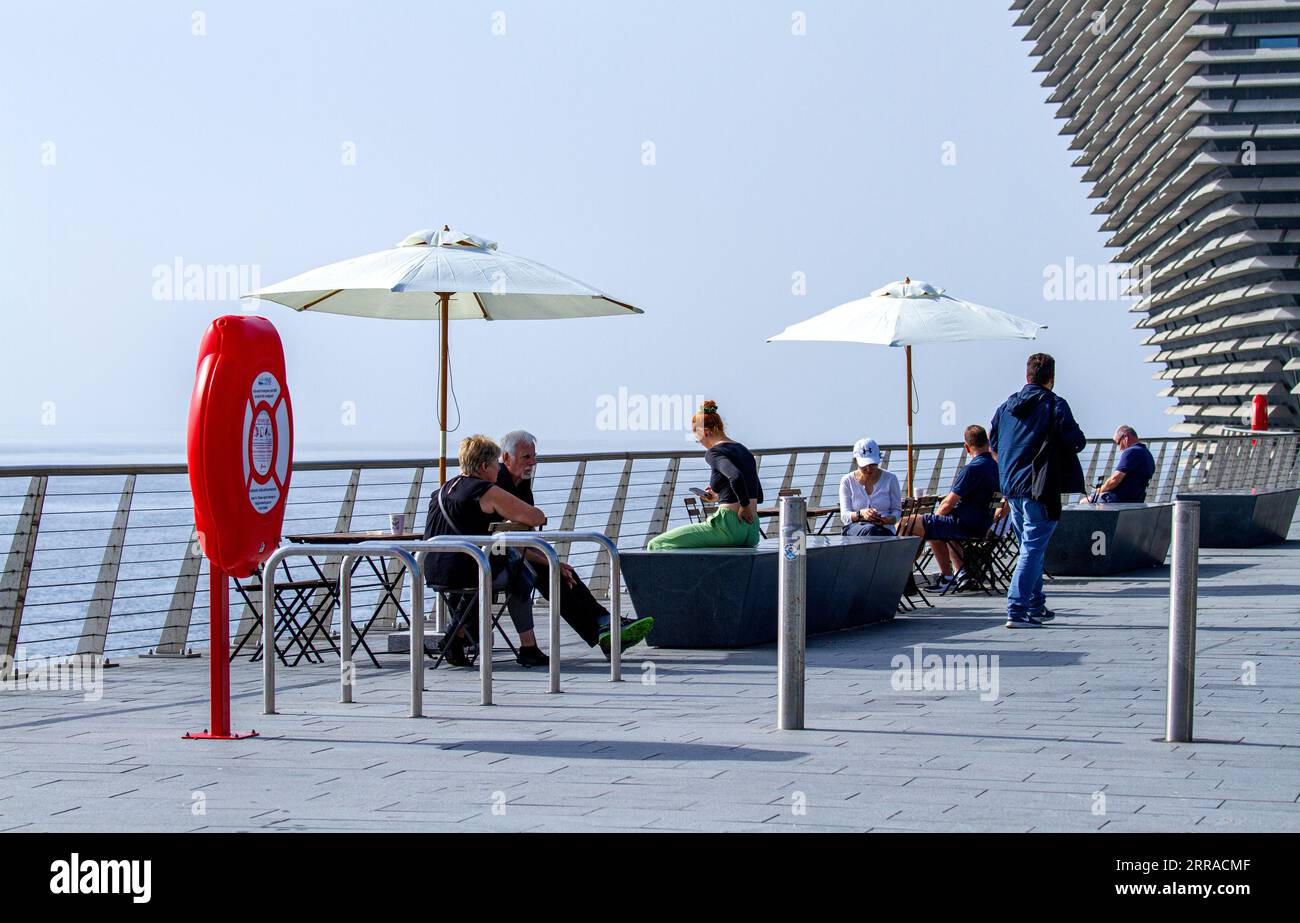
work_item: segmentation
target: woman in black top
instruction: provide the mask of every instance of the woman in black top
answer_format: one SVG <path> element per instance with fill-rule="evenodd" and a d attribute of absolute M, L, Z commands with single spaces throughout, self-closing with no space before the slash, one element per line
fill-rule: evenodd
<path fill-rule="evenodd" d="M 505 519 L 532 527 L 544 525 L 547 517 L 541 510 L 497 486 L 500 450 L 493 440 L 476 434 L 461 441 L 459 449 L 460 474 L 433 493 L 423 537 L 489 534 L 491 522 Z M 545 666 L 550 662 L 537 646 L 533 625 L 531 594 L 532 584 L 523 568 L 523 556 L 512 548 L 507 555 L 491 555 L 494 589 L 507 589 L 507 608 L 521 640 L 517 661 L 524 666 Z M 472 591 L 476 588 L 477 566 L 466 554 L 432 553 L 425 558 L 425 581 L 428 586 L 446 590 Z M 447 662 L 453 665 L 469 665 L 464 646 L 467 636 L 463 628 L 447 644 Z M 454 618 L 476 598 L 467 592 L 461 596 Z"/>
<path fill-rule="evenodd" d="M 685 525 L 651 539 L 647 550 L 664 550 L 709 547 L 755 547 L 761 537 L 757 517 L 757 504 L 763 500 L 763 491 L 758 479 L 756 460 L 746 447 L 728 437 L 714 401 L 705 401 L 692 420 L 694 435 L 706 449 L 705 458 L 711 469 L 710 481 L 704 499 L 718 503 L 718 509 L 704 522 Z"/>

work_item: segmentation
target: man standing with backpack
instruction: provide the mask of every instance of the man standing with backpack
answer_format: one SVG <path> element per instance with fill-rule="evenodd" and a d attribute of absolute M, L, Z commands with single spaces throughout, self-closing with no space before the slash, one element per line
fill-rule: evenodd
<path fill-rule="evenodd" d="M 1084 492 L 1084 478 L 1078 456 L 1087 442 L 1066 401 L 1053 393 L 1056 361 L 1049 354 L 1039 353 L 1029 356 L 1026 368 L 1026 386 L 1011 396 L 995 412 L 989 432 L 991 449 L 999 467 L 1001 491 L 1008 501 L 1020 551 L 1007 593 L 1007 628 L 1037 628 L 1054 617 L 1043 591 L 1043 564 L 1047 546 L 1061 516 L 1061 494 Z"/>

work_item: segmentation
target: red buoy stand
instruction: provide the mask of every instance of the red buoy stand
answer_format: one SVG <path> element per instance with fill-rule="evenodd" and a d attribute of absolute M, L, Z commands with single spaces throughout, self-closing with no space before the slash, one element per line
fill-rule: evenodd
<path fill-rule="evenodd" d="M 184 734 L 185 739 L 237 740 L 256 735 L 256 731 L 239 735 L 231 732 L 229 578 L 252 576 L 279 545 L 292 470 L 293 425 L 282 343 L 272 323 L 256 316 L 226 315 L 212 321 L 201 340 L 187 428 L 187 459 L 198 543 L 210 566 L 210 650 L 211 722 L 203 732 Z"/>
<path fill-rule="evenodd" d="M 210 563 L 210 726 L 201 733 L 186 733 L 182 739 L 211 739 L 234 740 L 259 736 L 255 729 L 245 734 L 231 732 L 230 685 L 229 601 L 228 574 Z"/>

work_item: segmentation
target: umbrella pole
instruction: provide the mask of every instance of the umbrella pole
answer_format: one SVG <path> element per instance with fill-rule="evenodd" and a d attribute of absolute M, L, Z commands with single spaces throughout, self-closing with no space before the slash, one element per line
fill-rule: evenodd
<path fill-rule="evenodd" d="M 448 342 L 449 326 L 449 293 L 440 293 L 439 344 L 439 352 L 440 356 L 439 419 L 440 432 L 438 465 L 439 469 L 439 486 L 445 484 L 447 479 L 447 399 L 449 352 Z"/>
<path fill-rule="evenodd" d="M 907 412 L 907 454 L 908 458 L 907 473 L 907 484 L 908 496 L 914 497 L 913 475 L 914 469 L 913 439 L 912 376 L 912 345 L 905 345 L 906 363 L 906 390 Z"/>

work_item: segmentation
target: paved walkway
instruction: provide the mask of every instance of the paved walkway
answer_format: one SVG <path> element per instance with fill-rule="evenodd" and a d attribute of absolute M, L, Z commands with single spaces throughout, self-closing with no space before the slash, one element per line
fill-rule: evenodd
<path fill-rule="evenodd" d="M 1195 745 L 1157 743 L 1164 732 L 1167 569 L 1102 580 L 1059 580 L 1050 588 L 1059 623 L 1038 631 L 1006 631 L 997 599 L 961 597 L 884 625 L 810 640 L 806 732 L 775 732 L 775 647 L 726 652 L 635 650 L 622 685 L 609 684 L 604 659 L 566 643 L 566 693 L 547 696 L 545 672 L 498 665 L 495 707 L 477 706 L 477 674 L 443 668 L 427 676 L 426 720 L 405 719 L 407 678 L 401 655 L 384 658 L 389 670 L 360 669 L 356 705 L 337 704 L 337 665 L 280 670 L 279 716 L 260 715 L 261 669 L 242 660 L 234 668 L 236 729 L 256 728 L 265 736 L 242 742 L 183 741 L 181 732 L 206 726 L 206 661 L 130 661 L 107 673 L 101 702 L 70 692 L 0 691 L 0 830 L 45 831 L 121 830 L 566 831 L 604 830 L 835 831 L 1300 831 L 1300 528 L 1286 545 L 1247 551 L 1203 551 Z M 962 690 L 895 690 L 891 658 L 921 654 L 997 656 L 997 696 Z"/>

